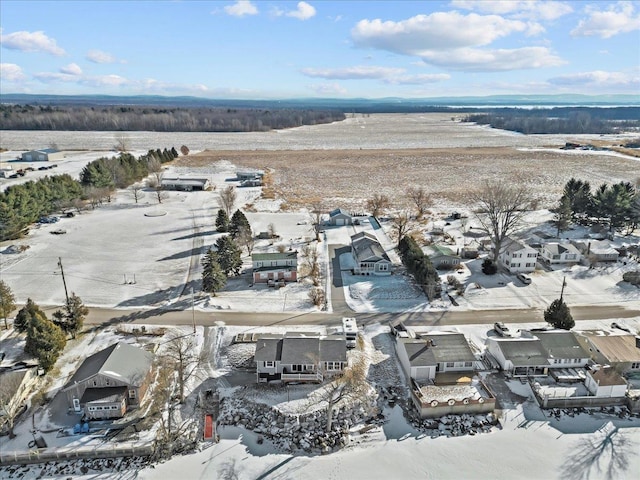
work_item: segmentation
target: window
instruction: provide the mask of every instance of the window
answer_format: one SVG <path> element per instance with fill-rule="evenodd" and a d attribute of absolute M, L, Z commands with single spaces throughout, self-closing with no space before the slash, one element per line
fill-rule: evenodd
<path fill-rule="evenodd" d="M 326 362 L 325 361 L 325 366 L 326 370 L 340 370 L 341 368 L 341 362 L 337 362 L 330 361 Z"/>
<path fill-rule="evenodd" d="M 91 411 L 95 411 L 95 407 L 90 406 L 89 408 L 88 406 L 88 410 Z"/>
<path fill-rule="evenodd" d="M 473 363 L 470 361 L 466 361 L 465 363 L 464 361 L 464 366 L 467 367 L 472 367 Z"/>
<path fill-rule="evenodd" d="M 450 368 L 455 366 L 455 362 L 446 362 L 446 367 L 449 367 Z"/>
<path fill-rule="evenodd" d="M 640 369 L 640 362 L 632 362 L 630 368 L 633 369 Z"/>
<path fill-rule="evenodd" d="M 537 257 L 537 253 L 530 253 L 527 256 L 528 258 L 532 258 Z"/>
<path fill-rule="evenodd" d="M 535 267 L 535 263 L 526 263 L 526 265 L 525 263 L 526 267 Z"/>
<path fill-rule="evenodd" d="M 131 399 L 135 399 L 136 397 L 136 390 L 134 389 L 129 389 L 129 398 Z"/>
<path fill-rule="evenodd" d="M 105 381 L 105 384 L 106 386 L 110 386 L 110 382 L 107 378 Z"/>
<path fill-rule="evenodd" d="M 380 264 L 378 267 L 379 271 L 388 271 L 388 266 L 385 262 L 385 264 Z"/>
<path fill-rule="evenodd" d="M 275 362 L 273 361 L 265 361 L 264 364 L 265 367 L 268 368 L 273 368 L 275 366 Z"/>
<path fill-rule="evenodd" d="M 97 381 L 95 380 L 93 380 L 93 386 L 96 387 L 97 385 Z"/>

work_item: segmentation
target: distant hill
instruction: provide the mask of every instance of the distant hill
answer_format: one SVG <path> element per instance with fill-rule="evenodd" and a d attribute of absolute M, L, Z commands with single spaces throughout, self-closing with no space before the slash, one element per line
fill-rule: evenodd
<path fill-rule="evenodd" d="M 148 95 L 126 96 L 94 95 L 45 95 L 23 94 L 5 94 L 0 96 L 0 104 L 16 104 L 66 106 L 156 106 L 186 108 L 205 108 L 209 107 L 269 109 L 333 109 L 345 112 L 376 113 L 446 111 L 453 108 L 457 111 L 486 107 L 538 107 L 542 108 L 557 106 L 640 106 L 640 97 L 632 95 L 599 95 L 593 96 L 572 94 L 560 95 L 511 95 L 417 98 L 398 98 L 392 97 L 375 99 L 353 98 L 344 99 L 336 98 L 311 98 L 256 100 L 230 99 L 211 99 L 188 96 L 179 96 L 173 97 Z"/>

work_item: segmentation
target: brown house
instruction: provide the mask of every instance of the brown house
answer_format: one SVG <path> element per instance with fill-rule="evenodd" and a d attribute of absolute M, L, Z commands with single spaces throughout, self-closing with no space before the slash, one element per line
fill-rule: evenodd
<path fill-rule="evenodd" d="M 145 394 L 150 381 L 152 368 L 152 354 L 146 351 L 123 342 L 118 342 L 101 351 L 87 358 L 81 365 L 62 390 L 67 396 L 69 408 L 76 413 L 84 413 L 86 417 L 91 419 L 112 418 L 121 418 L 129 408 L 138 406 Z"/>

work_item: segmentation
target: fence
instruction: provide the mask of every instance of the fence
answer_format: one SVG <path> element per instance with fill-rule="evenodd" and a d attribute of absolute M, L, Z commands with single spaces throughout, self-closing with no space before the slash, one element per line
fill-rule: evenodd
<path fill-rule="evenodd" d="M 109 446 L 105 445 L 92 447 L 60 448 L 33 449 L 26 451 L 0 451 L 0 466 L 11 465 L 35 464 L 51 461 L 63 461 L 86 458 L 95 459 L 127 457 L 138 456 L 149 456 L 153 455 L 155 451 L 155 447 L 153 443 L 139 445 L 135 444 L 125 445 L 115 445 Z"/>

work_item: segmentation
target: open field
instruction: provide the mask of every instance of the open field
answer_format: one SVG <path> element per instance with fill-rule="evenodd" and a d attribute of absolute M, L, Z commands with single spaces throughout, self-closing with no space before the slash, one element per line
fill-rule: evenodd
<path fill-rule="evenodd" d="M 199 167 L 225 160 L 242 167 L 261 168 L 271 171 L 276 191 L 288 205 L 294 208 L 307 205 L 317 198 L 333 200 L 332 206 L 363 210 L 365 201 L 376 191 L 388 195 L 397 206 L 402 206 L 406 200 L 403 194 L 408 186 L 421 186 L 433 196 L 437 203 L 459 207 L 464 205 L 467 194 L 486 180 L 502 179 L 525 184 L 548 205 L 556 202 L 565 183 L 573 176 L 588 181 L 595 186 L 605 182 L 632 181 L 640 175 L 640 160 L 600 151 L 568 151 L 557 149 L 526 150 L 509 147 L 475 147 L 467 148 L 390 149 L 362 150 L 250 151 L 218 151 L 208 150 L 176 160 L 178 166 Z"/>

